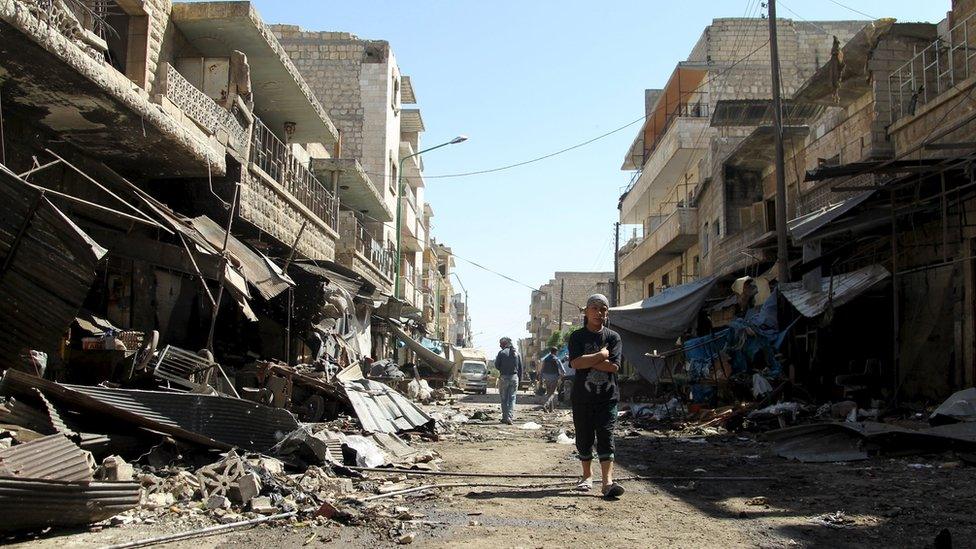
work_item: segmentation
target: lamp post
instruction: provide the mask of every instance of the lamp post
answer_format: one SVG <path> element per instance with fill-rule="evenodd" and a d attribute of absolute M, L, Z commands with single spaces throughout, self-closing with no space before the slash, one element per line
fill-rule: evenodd
<path fill-rule="evenodd" d="M 402 238 L 401 234 L 402 222 L 402 198 L 404 193 L 403 180 L 403 163 L 408 159 L 439 148 L 447 146 L 461 143 L 467 140 L 467 136 L 461 135 L 449 141 L 414 153 L 400 158 L 398 166 L 397 189 L 396 232 L 396 253 L 394 297 L 401 298 L 401 284 L 400 280 L 401 268 L 401 251 Z"/>

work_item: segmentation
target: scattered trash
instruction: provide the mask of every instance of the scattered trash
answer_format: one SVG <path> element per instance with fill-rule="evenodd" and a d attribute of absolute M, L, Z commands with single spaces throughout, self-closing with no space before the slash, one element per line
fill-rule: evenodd
<path fill-rule="evenodd" d="M 842 511 L 836 511 L 836 512 L 824 514 L 818 516 L 811 519 L 811 522 L 831 528 L 839 529 L 844 528 L 850 528 L 855 524 L 855 520 L 847 515 Z"/>
<path fill-rule="evenodd" d="M 757 496 L 750 499 L 746 501 L 746 505 L 755 506 L 768 506 L 768 502 L 766 496 Z"/>
<path fill-rule="evenodd" d="M 560 430 L 556 438 L 556 443 L 558 444 L 571 445 L 575 445 L 576 439 L 568 436 L 564 430 Z"/>
<path fill-rule="evenodd" d="M 517 428 L 527 430 L 537 430 L 542 428 L 542 425 L 535 422 L 530 421 L 525 423 L 524 423 Z"/>

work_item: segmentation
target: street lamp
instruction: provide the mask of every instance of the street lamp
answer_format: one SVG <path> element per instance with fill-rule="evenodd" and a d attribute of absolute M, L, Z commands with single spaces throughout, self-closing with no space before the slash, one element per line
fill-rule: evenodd
<path fill-rule="evenodd" d="M 397 190 L 396 231 L 396 253 L 394 297 L 401 298 L 401 284 L 400 280 L 401 268 L 400 264 L 402 259 L 401 253 L 402 235 L 401 237 L 402 219 L 402 199 L 404 191 L 403 182 L 403 163 L 408 159 L 439 148 L 464 142 L 468 139 L 466 135 L 460 135 L 449 141 L 414 153 L 401 158 L 398 165 Z"/>

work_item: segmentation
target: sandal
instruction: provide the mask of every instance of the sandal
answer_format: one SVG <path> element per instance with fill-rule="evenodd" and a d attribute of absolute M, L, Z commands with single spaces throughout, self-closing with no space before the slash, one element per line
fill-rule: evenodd
<path fill-rule="evenodd" d="M 579 483 L 575 487 L 576 491 L 583 492 L 587 492 L 591 491 L 593 487 L 593 483 L 592 479 L 581 479 Z"/>
<path fill-rule="evenodd" d="M 605 485 L 603 488 L 603 496 L 606 498 L 618 498 L 626 492 L 623 486 L 615 482 L 614 482 L 609 485 Z"/>

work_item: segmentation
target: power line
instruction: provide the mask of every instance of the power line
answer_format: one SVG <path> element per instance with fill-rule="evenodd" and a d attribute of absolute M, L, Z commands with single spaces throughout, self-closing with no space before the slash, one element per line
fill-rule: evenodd
<path fill-rule="evenodd" d="M 832 3 L 836 5 L 846 9 L 852 12 L 857 13 L 873 20 L 879 19 L 876 17 L 866 13 L 850 7 L 835 0 L 828 0 Z"/>

